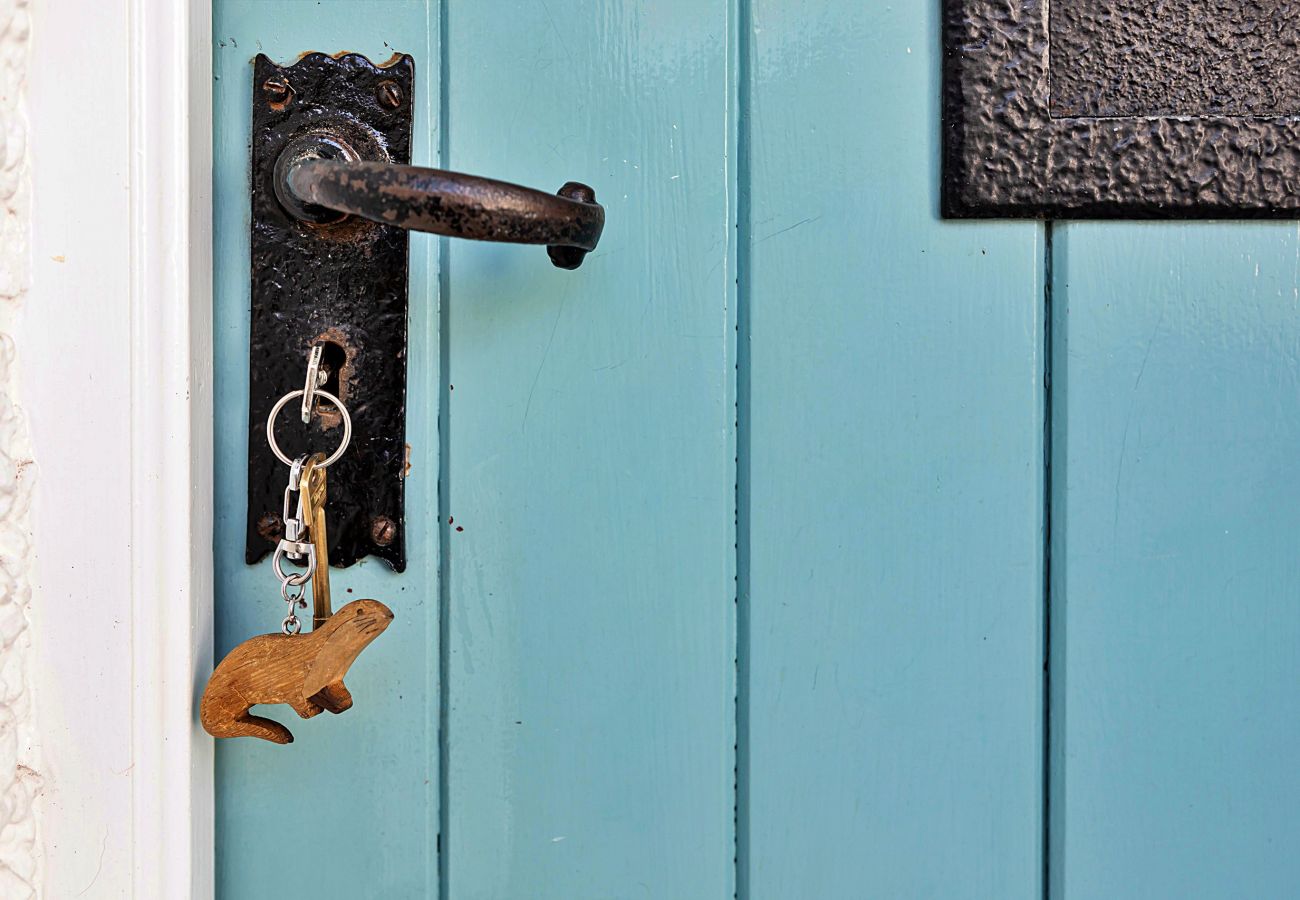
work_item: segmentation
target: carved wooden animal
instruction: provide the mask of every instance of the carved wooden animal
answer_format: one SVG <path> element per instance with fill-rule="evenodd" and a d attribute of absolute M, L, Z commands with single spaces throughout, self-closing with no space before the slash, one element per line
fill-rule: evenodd
<path fill-rule="evenodd" d="M 313 632 L 297 635 L 271 634 L 253 637 L 234 648 L 219 664 L 210 679 L 202 697 L 199 716 L 204 729 L 214 737 L 255 737 L 282 744 L 293 742 L 292 733 L 281 724 L 249 713 L 253 705 L 286 703 L 305 720 L 325 710 L 338 714 L 351 707 L 353 701 L 342 680 L 361 651 L 383 632 L 393 619 L 393 612 L 380 601 L 364 599 L 348 603 Z"/>

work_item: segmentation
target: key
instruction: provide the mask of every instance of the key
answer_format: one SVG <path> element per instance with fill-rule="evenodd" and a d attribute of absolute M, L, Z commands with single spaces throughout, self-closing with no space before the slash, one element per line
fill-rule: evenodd
<path fill-rule="evenodd" d="M 312 576 L 313 612 L 313 630 L 321 627 L 332 614 L 329 577 L 329 566 L 325 517 L 326 491 L 326 470 L 323 466 L 325 455 L 319 452 L 308 459 L 302 467 L 299 485 L 299 514 L 314 547 L 315 566 Z"/>

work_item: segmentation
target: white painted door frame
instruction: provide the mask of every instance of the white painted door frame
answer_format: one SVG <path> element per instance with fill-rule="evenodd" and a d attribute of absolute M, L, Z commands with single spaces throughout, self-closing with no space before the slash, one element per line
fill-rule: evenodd
<path fill-rule="evenodd" d="M 40 820 L 45 858 L 43 896 L 206 897 L 212 895 L 213 803 L 212 742 L 198 727 L 194 704 L 212 664 L 211 123 L 210 0 L 33 0 L 27 107 L 32 168 L 32 283 L 18 343 L 22 404 L 27 411 L 38 472 L 32 519 L 36 552 L 32 612 L 33 693 L 44 769 Z"/>

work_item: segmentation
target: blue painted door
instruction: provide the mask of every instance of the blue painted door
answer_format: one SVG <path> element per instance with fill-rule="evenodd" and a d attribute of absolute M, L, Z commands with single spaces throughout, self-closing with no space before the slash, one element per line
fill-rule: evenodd
<path fill-rule="evenodd" d="M 248 372 L 248 126 L 253 54 L 288 62 L 305 50 L 412 53 L 417 66 L 415 161 L 541 186 L 576 179 L 593 185 L 609 216 L 601 246 L 576 273 L 551 269 L 540 250 L 412 237 L 408 520 L 411 567 L 399 576 L 372 562 L 334 574 L 335 594 L 382 598 L 398 617 L 349 677 L 357 706 L 342 717 L 302 724 L 292 747 L 229 740 L 218 747 L 217 891 L 221 897 L 668 898 L 963 898 L 1278 897 L 1294 895 L 1299 858 L 1300 631 L 1293 557 L 1300 434 L 1300 238 L 1294 224 L 951 223 L 938 219 L 938 4 L 802 0 L 216 0 L 214 26 L 217 384 L 217 652 L 276 624 L 270 574 L 242 563 Z"/>

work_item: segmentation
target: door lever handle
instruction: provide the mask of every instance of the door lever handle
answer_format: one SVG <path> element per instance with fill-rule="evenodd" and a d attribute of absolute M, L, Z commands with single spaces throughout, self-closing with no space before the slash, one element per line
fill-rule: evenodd
<path fill-rule="evenodd" d="M 328 223 L 352 214 L 386 225 L 441 235 L 487 241 L 546 245 L 552 262 L 559 268 L 576 269 L 587 253 L 596 247 L 604 225 L 604 211 L 590 186 L 569 181 L 554 195 L 502 181 L 437 169 L 362 160 L 342 141 L 320 134 L 300 136 L 285 147 L 275 166 L 274 190 L 282 206 L 295 217 L 308 222 Z"/>

